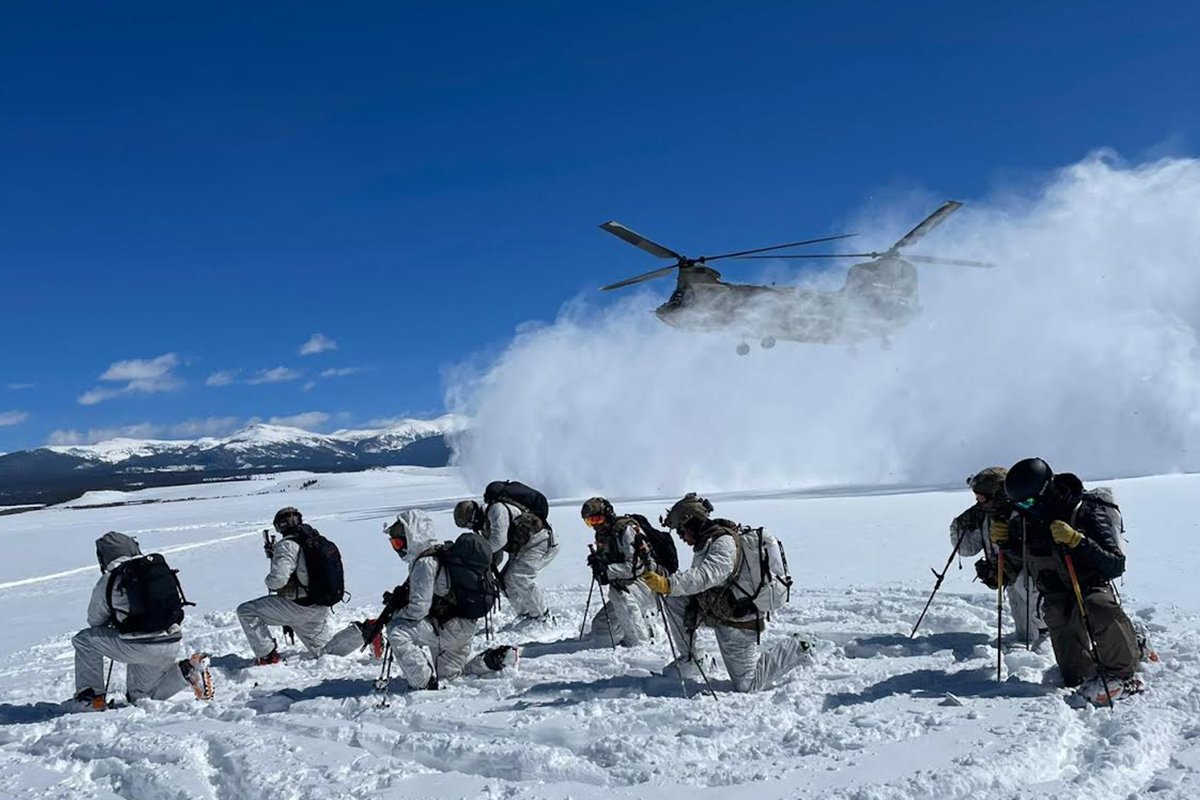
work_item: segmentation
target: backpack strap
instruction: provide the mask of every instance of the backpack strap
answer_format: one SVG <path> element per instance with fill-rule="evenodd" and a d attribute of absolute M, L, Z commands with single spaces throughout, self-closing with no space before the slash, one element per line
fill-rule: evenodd
<path fill-rule="evenodd" d="M 106 589 L 106 601 L 110 617 L 116 622 L 116 611 L 113 602 L 113 595 L 115 588 L 115 579 L 117 576 L 116 569 L 109 574 Z M 117 566 L 119 570 L 120 565 Z"/>

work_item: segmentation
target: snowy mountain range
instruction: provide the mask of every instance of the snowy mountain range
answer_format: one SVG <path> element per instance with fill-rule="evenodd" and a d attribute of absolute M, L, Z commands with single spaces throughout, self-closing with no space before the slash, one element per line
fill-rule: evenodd
<path fill-rule="evenodd" d="M 383 429 L 343 430 L 326 435 L 278 425 L 254 424 L 225 437 L 175 441 L 118 438 L 87 446 L 50 446 L 0 455 L 0 505 L 61 502 L 93 489 L 124 489 L 199 482 L 290 470 L 343 471 L 395 465 L 446 466 L 450 455 L 445 435 L 463 427 L 462 417 L 447 415 L 431 420 L 402 420 Z"/>

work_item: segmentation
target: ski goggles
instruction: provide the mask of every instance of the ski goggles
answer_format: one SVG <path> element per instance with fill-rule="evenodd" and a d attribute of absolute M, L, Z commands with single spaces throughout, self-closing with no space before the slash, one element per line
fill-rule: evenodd
<path fill-rule="evenodd" d="M 594 528 L 598 527 L 604 523 L 606 519 L 605 515 L 601 514 L 591 515 L 582 518 L 588 527 Z"/>
<path fill-rule="evenodd" d="M 393 550 L 399 553 L 404 553 L 407 549 L 407 537 L 400 535 L 402 536 L 389 536 L 389 540 Z"/>
<path fill-rule="evenodd" d="M 1014 502 L 1013 505 L 1022 510 L 1031 510 L 1036 504 L 1038 499 L 1036 496 Z"/>

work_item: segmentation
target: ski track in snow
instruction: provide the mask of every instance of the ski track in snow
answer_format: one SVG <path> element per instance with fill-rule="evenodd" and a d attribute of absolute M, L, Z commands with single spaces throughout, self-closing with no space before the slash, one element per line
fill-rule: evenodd
<path fill-rule="evenodd" d="M 879 582 L 835 588 L 800 588 L 774 619 L 765 643 L 791 632 L 814 632 L 820 641 L 816 663 L 775 688 L 755 695 L 733 695 L 721 666 L 711 675 L 720 697 L 703 696 L 701 682 L 689 682 L 685 700 L 678 680 L 652 674 L 671 657 L 661 632 L 652 644 L 616 651 L 576 639 L 588 587 L 564 582 L 546 593 L 559 621 L 532 632 L 504 630 L 512 615 L 502 608 L 496 641 L 525 646 L 518 674 L 454 680 L 437 692 L 408 692 L 396 669 L 387 708 L 372 687 L 380 665 L 366 656 L 308 658 L 292 647 L 286 664 L 255 669 L 233 610 L 196 609 L 187 620 L 187 644 L 213 653 L 218 698 L 208 705 L 187 696 L 99 713 L 67 713 L 53 700 L 72 694 L 70 629 L 0 657 L 0 798 L 315 798 L 344 797 L 626 798 L 688 794 L 700 798 L 830 798 L 834 800 L 913 800 L 917 798 L 1196 798 L 1200 789 L 1200 616 L 1168 605 L 1127 604 L 1149 627 L 1163 662 L 1149 667 L 1149 691 L 1109 709 L 1073 709 L 1064 702 L 1048 647 L 1029 653 L 1006 627 L 1004 682 L 996 683 L 995 597 L 985 591 L 953 591 L 949 581 L 935 600 L 915 640 L 907 632 L 928 597 L 928 587 Z M 174 552 L 220 550 L 245 533 L 180 544 Z M 374 613 L 371 605 L 339 606 L 337 625 Z M 0 586 L 15 592 L 61 576 L 45 574 Z M 123 695 L 123 674 L 116 670 L 110 697 Z M 64 573 L 63 582 L 90 588 L 91 580 Z M 699 636 L 708 653 L 717 653 L 710 632 Z M 205 530 L 246 525 L 241 522 L 206 525 Z M 947 692 L 961 698 L 962 706 L 946 704 Z"/>

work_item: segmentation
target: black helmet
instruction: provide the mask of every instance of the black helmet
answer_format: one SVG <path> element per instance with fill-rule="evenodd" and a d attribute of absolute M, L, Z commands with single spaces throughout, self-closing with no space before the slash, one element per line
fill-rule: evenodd
<path fill-rule="evenodd" d="M 1050 467 L 1043 459 L 1034 457 L 1021 460 L 1010 468 L 1004 482 L 1005 494 L 1019 510 L 1026 511 L 1034 507 L 1043 498 L 1051 484 L 1054 474 Z"/>
<path fill-rule="evenodd" d="M 482 519 L 483 513 L 481 508 L 478 502 L 474 500 L 463 500 L 456 504 L 453 515 L 455 525 L 460 528 L 473 530 L 477 528 L 478 524 Z"/>
<path fill-rule="evenodd" d="M 581 511 L 581 517 L 585 519 L 591 517 L 602 516 L 607 520 L 613 518 L 615 514 L 613 506 L 606 498 L 600 497 L 591 497 L 582 504 Z"/>
<path fill-rule="evenodd" d="M 695 492 L 691 492 L 672 506 L 661 520 L 668 528 L 677 529 L 685 528 L 690 523 L 696 520 L 708 520 L 713 509 L 712 504 L 705 498 L 699 497 Z"/>
<path fill-rule="evenodd" d="M 273 526 L 277 532 L 281 533 L 287 529 L 302 523 L 302 516 L 298 509 L 289 506 L 282 508 L 276 512 L 273 522 Z"/>

